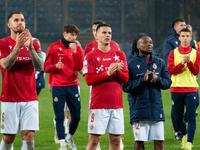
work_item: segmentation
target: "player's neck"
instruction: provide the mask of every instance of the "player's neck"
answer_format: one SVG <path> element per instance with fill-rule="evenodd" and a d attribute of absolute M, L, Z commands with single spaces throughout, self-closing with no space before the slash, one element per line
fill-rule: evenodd
<path fill-rule="evenodd" d="M 16 41 L 17 34 L 15 32 L 11 31 L 11 38 Z"/>
<path fill-rule="evenodd" d="M 107 53 L 110 49 L 110 44 L 104 44 L 106 45 L 100 44 L 98 42 L 98 49 L 104 53 Z"/>

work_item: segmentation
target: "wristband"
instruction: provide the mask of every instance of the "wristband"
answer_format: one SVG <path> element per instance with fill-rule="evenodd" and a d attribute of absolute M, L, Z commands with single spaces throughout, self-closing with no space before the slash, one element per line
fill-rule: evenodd
<path fill-rule="evenodd" d="M 107 75 L 110 76 L 111 76 L 108 71 L 107 70 Z"/>

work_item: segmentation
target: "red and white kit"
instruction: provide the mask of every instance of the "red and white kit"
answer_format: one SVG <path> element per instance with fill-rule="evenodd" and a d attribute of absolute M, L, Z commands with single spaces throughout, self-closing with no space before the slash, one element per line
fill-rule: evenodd
<path fill-rule="evenodd" d="M 128 72 L 125 55 L 123 51 L 112 49 L 107 53 L 103 53 L 103 52 L 97 49 L 96 50 L 91 52 L 86 55 L 83 65 L 83 75 L 85 75 L 86 81 L 90 85 L 92 85 L 92 91 L 90 109 L 114 108 L 123 108 L 122 93 L 122 89 L 121 82 L 123 82 L 124 78 L 124 76 L 128 76 Z M 108 78 L 107 72 L 111 63 L 115 63 L 119 61 L 117 60 L 123 60 L 124 64 L 123 70 L 117 75 L 116 73 Z M 91 78 L 87 80 L 87 75 L 95 75 L 95 77 L 93 76 L 95 78 Z"/>
<path fill-rule="evenodd" d="M 9 71 L 6 70 L 1 67 L 2 75 L 2 91 L 0 99 L 1 101 L 12 102 L 16 102 L 33 101 L 38 100 L 36 91 L 35 70 L 31 60 L 30 57 L 29 51 L 27 47 L 23 46 L 21 49 L 16 61 Z M 12 51 L 16 43 L 10 36 L 9 36 L 2 39 L 0 39 L 0 59 L 7 57 Z M 41 48 L 37 41 L 33 40 L 33 45 L 36 51 L 36 52 L 41 54 Z"/>

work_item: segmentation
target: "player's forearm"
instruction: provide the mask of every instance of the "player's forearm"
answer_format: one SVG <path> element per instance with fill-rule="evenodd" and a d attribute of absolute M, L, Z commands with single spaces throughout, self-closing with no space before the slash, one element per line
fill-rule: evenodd
<path fill-rule="evenodd" d="M 12 66 L 13 66 L 16 61 L 17 58 L 20 51 L 20 49 L 13 49 L 11 53 L 5 58 L 4 57 L 1 61 L 1 66 L 6 70 L 10 70 Z"/>
<path fill-rule="evenodd" d="M 29 51 L 34 68 L 35 66 L 36 71 L 42 71 L 44 66 L 44 62 L 37 54 L 34 48 L 30 48 L 32 49 L 29 49 Z"/>

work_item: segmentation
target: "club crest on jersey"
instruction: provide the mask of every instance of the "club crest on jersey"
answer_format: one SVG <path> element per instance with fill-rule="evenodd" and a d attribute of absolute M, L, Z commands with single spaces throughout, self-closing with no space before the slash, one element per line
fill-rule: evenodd
<path fill-rule="evenodd" d="M 92 123 L 90 126 L 91 131 L 94 127 L 94 125 Z"/>
<path fill-rule="evenodd" d="M 153 64 L 153 68 L 156 69 L 157 69 L 157 66 L 154 62 Z"/>
<path fill-rule="evenodd" d="M 119 59 L 119 56 L 115 55 L 113 58 L 115 59 L 115 61 Z"/>
<path fill-rule="evenodd" d="M 58 98 L 56 96 L 54 99 L 55 102 L 58 102 Z"/>
<path fill-rule="evenodd" d="M 10 44 L 9 48 L 12 49 L 12 46 Z"/>
<path fill-rule="evenodd" d="M 140 65 L 137 65 L 138 70 L 140 67 Z"/>
<path fill-rule="evenodd" d="M 97 58 L 98 62 L 100 59 L 98 56 Z"/>
<path fill-rule="evenodd" d="M 178 41 L 176 41 L 175 42 L 178 46 Z"/>
<path fill-rule="evenodd" d="M 4 123 L 3 124 L 2 122 L 1 129 L 4 129 L 5 128 Z"/>
<path fill-rule="evenodd" d="M 61 51 L 62 49 L 60 46 L 59 50 Z"/>
<path fill-rule="evenodd" d="M 96 49 L 94 48 L 93 46 L 92 50 Z"/>

